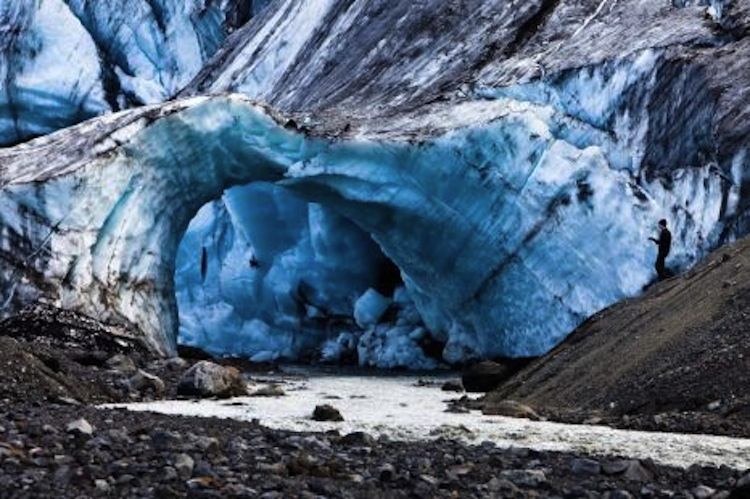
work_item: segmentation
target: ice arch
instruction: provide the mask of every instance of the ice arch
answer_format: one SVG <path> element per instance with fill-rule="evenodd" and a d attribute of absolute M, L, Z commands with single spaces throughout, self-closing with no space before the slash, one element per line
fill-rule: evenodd
<path fill-rule="evenodd" d="M 498 97 L 495 101 L 468 103 L 452 112 L 455 129 L 410 142 L 407 122 L 396 132 L 346 140 L 310 135 L 241 96 L 226 96 L 183 101 L 102 118 L 11 150 L 10 161 L 2 157 L 1 225 L 3 232 L 2 298 L 5 313 L 31 300 L 44 299 L 109 320 L 121 320 L 134 327 L 161 353 L 173 352 L 178 324 L 173 281 L 176 248 L 193 214 L 229 187 L 258 181 L 283 185 L 305 198 L 336 210 L 368 233 L 399 268 L 421 315 L 433 335 L 447 343 L 443 356 L 451 362 L 474 356 L 540 354 L 552 346 L 588 315 L 620 298 L 637 292 L 651 278 L 651 248 L 644 244 L 654 220 L 670 211 L 679 248 L 675 258 L 688 261 L 701 251 L 695 238 L 705 236 L 709 246 L 722 212 L 722 179 L 707 167 L 672 171 L 669 191 L 659 184 L 637 185 L 631 172 L 611 160 L 615 146 L 596 128 L 559 117 L 549 106 Z"/>
<path fill-rule="evenodd" d="M 399 270 L 383 253 L 370 236 L 346 218 L 319 204 L 306 202 L 285 188 L 273 184 L 257 183 L 229 189 L 220 199 L 204 205 L 193 219 L 178 248 L 175 273 L 175 287 L 180 321 L 178 343 L 199 347 L 216 355 L 237 355 L 257 361 L 278 359 L 352 363 L 383 368 L 404 367 L 430 369 L 438 364 L 426 352 L 440 354 L 440 343 L 432 340 L 401 279 Z"/>

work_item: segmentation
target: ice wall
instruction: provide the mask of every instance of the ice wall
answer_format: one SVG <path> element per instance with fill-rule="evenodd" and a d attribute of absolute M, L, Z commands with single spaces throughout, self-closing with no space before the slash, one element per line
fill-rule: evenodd
<path fill-rule="evenodd" d="M 278 124 L 265 110 L 238 96 L 201 99 L 112 116 L 25 146 L 22 160 L 4 161 L 3 179 L 13 179 L 1 190 L 4 271 L 3 301 L 7 310 L 40 296 L 101 317 L 130 322 L 158 348 L 172 350 L 178 327 L 173 281 L 178 245 L 195 212 L 230 186 L 255 182 L 275 183 L 350 220 L 371 237 L 401 271 L 408 293 L 432 338 L 445 343 L 443 358 L 452 363 L 471 357 L 535 355 L 548 350 L 591 313 L 639 290 L 653 278 L 654 247 L 646 240 L 660 217 L 670 218 L 675 239 L 672 263 L 690 263 L 704 251 L 695 238 L 701 233 L 710 247 L 721 230 L 725 196 L 733 197 L 722 174 L 709 166 L 678 168 L 651 180 L 638 179 L 628 161 L 621 161 L 617 140 L 583 120 L 573 120 L 548 103 L 501 96 L 466 104 L 452 112 L 476 121 L 415 144 L 408 140 L 359 138 L 342 141 L 316 138 Z M 273 191 L 249 189 L 239 196 L 228 195 L 224 209 L 242 234 L 198 225 L 188 258 L 197 263 L 199 246 L 225 253 L 226 268 L 209 255 L 198 269 L 232 298 L 251 292 L 262 301 L 292 296 L 288 291 L 305 278 L 318 283 L 329 280 L 326 264 L 338 267 L 342 254 L 377 257 L 358 242 L 350 253 L 326 246 L 337 231 L 318 231 L 328 220 L 319 221 L 299 203 L 275 203 Z M 420 331 L 392 333 L 375 327 L 357 347 L 370 345 L 370 352 L 400 352 L 403 338 L 417 343 Z M 367 279 L 354 268 L 337 275 L 346 282 L 308 295 L 313 308 L 318 298 L 333 309 L 346 289 L 363 290 Z M 274 338 L 273 355 L 289 352 L 290 336 L 274 337 L 255 321 L 246 331 L 249 338 Z M 277 319 L 315 318 L 315 309 L 294 315 L 294 303 L 281 300 L 269 310 L 282 312 Z M 82 153 L 79 140 L 101 132 L 104 142 Z M 283 226 L 254 222 L 288 215 L 299 223 Z M 329 353 L 352 344 L 345 334 L 326 346 Z M 245 277 L 260 288 L 231 288 Z M 249 269 L 249 252 L 256 254 L 261 271 Z M 323 266 L 300 266 L 296 263 L 313 260 Z M 196 280 L 195 266 L 184 277 Z M 262 320 L 261 312 L 242 317 Z M 119 129 L 115 136 L 99 127 Z M 243 269 L 234 282 L 232 269 Z M 226 217 L 208 217 L 216 224 Z"/>

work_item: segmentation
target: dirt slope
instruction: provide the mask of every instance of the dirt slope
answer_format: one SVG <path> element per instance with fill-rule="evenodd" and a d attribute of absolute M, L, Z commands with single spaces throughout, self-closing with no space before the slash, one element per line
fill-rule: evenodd
<path fill-rule="evenodd" d="M 520 372 L 499 389 L 493 396 L 518 400 L 536 407 L 599 411 L 609 415 L 675 413 L 681 411 L 692 411 L 741 420 L 750 420 L 750 250 L 750 237 L 714 252 L 692 271 L 652 286 L 643 296 L 622 302 L 594 316 L 581 326 L 561 345 Z"/>

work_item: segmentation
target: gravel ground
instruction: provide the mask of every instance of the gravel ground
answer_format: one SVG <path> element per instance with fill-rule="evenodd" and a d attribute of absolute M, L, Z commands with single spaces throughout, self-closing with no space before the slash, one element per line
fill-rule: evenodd
<path fill-rule="evenodd" d="M 256 424 L 210 418 L 191 418 L 51 404 L 4 404 L 0 408 L 0 497 L 78 497 L 101 496 L 126 497 L 506 497 L 726 497 L 745 473 L 727 468 L 692 467 L 686 470 L 656 465 L 650 462 L 626 459 L 590 459 L 585 456 L 518 449 L 502 450 L 489 443 L 472 446 L 445 439 L 427 442 L 403 443 L 364 434 L 296 433 L 268 429 Z"/>

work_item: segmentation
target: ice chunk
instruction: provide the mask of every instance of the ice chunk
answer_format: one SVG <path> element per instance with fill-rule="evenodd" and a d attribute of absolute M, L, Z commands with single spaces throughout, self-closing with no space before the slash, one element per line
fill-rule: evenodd
<path fill-rule="evenodd" d="M 410 327 L 390 327 L 386 325 L 378 325 L 366 331 L 360 338 L 357 348 L 360 366 L 370 366 L 386 368 L 406 367 L 412 369 L 434 369 L 439 366 L 435 360 L 427 357 L 419 345 L 418 340 L 423 335 L 424 331 L 416 331 Z"/>
<path fill-rule="evenodd" d="M 383 296 L 375 290 L 370 287 L 356 302 L 354 308 L 354 316 L 357 323 L 360 327 L 365 328 L 376 324 L 391 304 L 391 300 Z"/>

